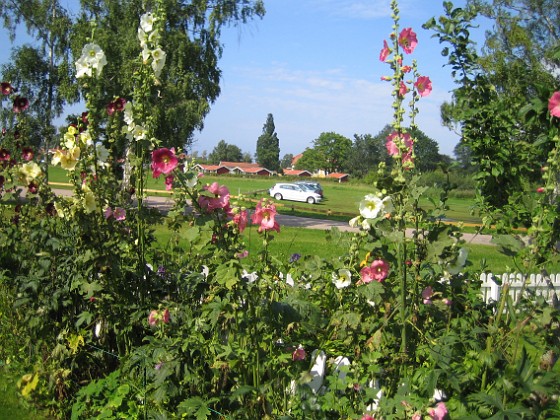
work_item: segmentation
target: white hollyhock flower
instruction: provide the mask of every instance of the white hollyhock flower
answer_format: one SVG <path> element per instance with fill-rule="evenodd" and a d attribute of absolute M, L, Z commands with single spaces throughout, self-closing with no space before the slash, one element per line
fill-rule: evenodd
<path fill-rule="evenodd" d="M 340 289 L 348 287 L 351 283 L 351 274 L 349 270 L 347 269 L 341 269 L 336 273 L 332 272 L 332 281 L 335 286 L 338 289 Z"/>
<path fill-rule="evenodd" d="M 155 19 L 152 13 L 148 12 L 144 14 L 143 14 L 140 19 L 140 27 L 144 32 L 149 33 L 153 30 L 153 25 L 155 21 Z"/>
<path fill-rule="evenodd" d="M 86 75 L 91 77 L 93 68 L 96 70 L 96 76 L 101 75 L 103 68 L 107 63 L 106 57 L 102 49 L 96 43 L 88 43 L 83 48 L 81 57 L 76 61 L 77 79 Z"/>
<path fill-rule="evenodd" d="M 152 59 L 153 57 L 152 66 L 153 70 L 157 78 L 160 75 L 163 68 L 165 64 L 166 58 L 166 54 L 162 49 L 158 47 L 152 51 Z"/>
<path fill-rule="evenodd" d="M 388 196 L 382 199 L 377 196 L 373 194 L 367 194 L 364 198 L 359 205 L 359 209 L 360 213 L 364 218 L 368 219 L 372 219 L 377 217 L 381 214 L 383 215 L 389 213 L 393 210 L 392 200 L 390 196 Z"/>

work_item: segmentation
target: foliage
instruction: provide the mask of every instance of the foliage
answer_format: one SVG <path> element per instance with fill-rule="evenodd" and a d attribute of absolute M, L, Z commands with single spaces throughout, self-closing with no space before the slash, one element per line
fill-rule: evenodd
<path fill-rule="evenodd" d="M 415 171 L 417 162 L 414 118 L 418 101 L 429 93 L 429 79 L 404 62 L 418 44 L 412 27 L 400 29 L 397 1 L 391 1 L 394 25 L 379 57 L 392 71 L 394 121 L 385 145 L 392 164 L 379 164 L 375 183 L 358 204 L 359 214 L 349 222 L 360 230 L 337 257 L 326 259 L 301 252 L 282 259 L 270 252 L 270 244 L 283 230 L 278 221 L 276 204 L 261 198 L 250 215 L 243 196 L 233 200 L 227 187 L 216 182 L 204 184 L 190 159 L 158 140 L 158 120 L 153 117 L 160 100 L 155 93 L 159 74 L 167 73 L 162 57 L 167 20 L 174 17 L 161 1 L 149 11 L 142 10 L 139 25 L 147 37 L 139 37 L 148 59 L 132 59 L 134 88 L 130 100 L 110 99 L 115 108 L 110 124 L 125 127 L 123 181 L 115 174 L 117 166 L 102 145 L 106 78 L 114 71 L 102 48 L 91 38 L 76 63 L 79 82 L 90 112 L 65 131 L 52 161 L 67 171 L 74 187 L 70 198 L 55 196 L 43 181 L 45 174 L 29 155 L 14 147 L 2 149 L 2 180 L 0 262 L 4 270 L 3 284 L 13 298 L 18 317 L 9 318 L 25 331 L 26 371 L 18 383 L 22 394 L 50 406 L 60 417 L 165 418 L 274 418 L 367 419 L 374 416 L 388 419 L 464 417 L 479 418 L 550 417 L 555 414 L 560 378 L 556 357 L 560 349 L 560 312 L 537 296 L 522 295 L 514 302 L 506 292 L 498 303 L 482 301 L 477 271 L 470 266 L 460 228 L 441 221 L 448 209 L 449 178 L 428 211 L 419 206 L 426 190 Z M 543 192 L 534 215 L 528 259 L 550 258 L 557 204 L 554 190 L 558 168 L 557 144 L 550 153 Z M 173 191 L 174 204 L 166 218 L 145 206 L 145 190 L 149 172 Z M 350 150 L 351 141 L 326 133 L 325 150 L 331 150 L 331 166 L 344 161 L 338 150 Z M 251 256 L 241 234 L 253 223 L 263 247 Z M 165 223 L 172 233 L 166 247 L 156 245 L 153 227 Z M 535 118 L 548 119 L 546 107 L 532 107 Z M 518 240 L 503 237 L 500 244 L 521 247 Z M 25 119 L 24 103 L 16 109 L 18 124 Z M 551 142 L 558 143 L 558 132 L 551 131 Z M 406 127 L 405 104 L 410 105 Z"/>
<path fill-rule="evenodd" d="M 232 144 L 225 143 L 225 140 L 220 140 L 208 156 L 208 162 L 214 164 L 218 164 L 222 161 L 233 162 L 238 162 L 243 161 L 243 154 L 240 148 Z"/>
<path fill-rule="evenodd" d="M 262 133 L 257 140 L 256 147 L 256 162 L 263 167 L 273 171 L 276 171 L 280 169 L 279 154 L 280 153 L 279 140 L 275 131 L 274 119 L 272 114 L 268 114 L 267 119 L 263 127 Z"/>

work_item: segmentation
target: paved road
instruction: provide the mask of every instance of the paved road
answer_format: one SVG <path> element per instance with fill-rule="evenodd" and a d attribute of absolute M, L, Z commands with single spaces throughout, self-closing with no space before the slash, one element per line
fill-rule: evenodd
<path fill-rule="evenodd" d="M 337 227 L 340 231 L 354 232 L 358 232 L 358 228 L 351 228 L 347 222 L 300 217 L 288 215 L 278 214 L 277 219 L 281 226 L 298 227 L 310 229 L 314 229 L 329 230 L 333 227 Z M 156 207 L 164 211 L 168 210 L 173 206 L 173 201 L 170 197 L 150 196 L 143 201 L 148 205 Z M 491 235 L 479 235 L 468 233 L 463 233 L 463 237 L 467 243 L 487 245 L 493 245 L 491 242 Z M 69 190 L 55 189 L 55 194 L 66 195 L 73 193 Z"/>

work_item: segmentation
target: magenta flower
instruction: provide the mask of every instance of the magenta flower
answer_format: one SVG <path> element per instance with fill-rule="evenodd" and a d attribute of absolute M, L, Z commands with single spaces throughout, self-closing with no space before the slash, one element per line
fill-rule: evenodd
<path fill-rule="evenodd" d="M 388 46 L 388 44 L 386 40 L 384 40 L 383 43 L 383 47 L 380 53 L 379 57 L 380 61 L 385 62 L 391 51 L 390 50 Z"/>
<path fill-rule="evenodd" d="M 165 179 L 165 187 L 167 191 L 168 191 L 172 190 L 173 186 L 174 175 L 167 175 Z"/>
<path fill-rule="evenodd" d="M 536 190 L 537 193 L 543 193 L 545 192 L 545 188 L 543 187 L 538 187 Z"/>
<path fill-rule="evenodd" d="M 425 76 L 419 76 L 417 80 L 414 85 L 418 91 L 419 95 L 422 97 L 428 96 L 431 93 L 432 89 L 432 83 L 429 77 Z"/>
<path fill-rule="evenodd" d="M 401 71 L 404 73 L 409 73 L 412 69 L 412 67 L 410 66 L 406 65 L 401 67 Z"/>
<path fill-rule="evenodd" d="M 411 54 L 417 46 L 417 37 L 415 32 L 410 28 L 405 28 L 400 32 L 398 39 L 398 43 L 403 49 L 407 54 Z"/>
<path fill-rule="evenodd" d="M 436 420 L 444 420 L 444 419 L 448 413 L 448 411 L 445 405 L 446 404 L 442 402 L 438 402 L 440 403 L 437 403 L 435 408 L 432 408 L 428 409 L 428 415 L 429 415 L 431 419 Z"/>
<path fill-rule="evenodd" d="M 169 323 L 170 319 L 170 314 L 168 309 L 166 309 L 162 311 L 154 310 L 151 311 L 148 317 L 148 322 L 150 326 L 155 326 L 160 323 L 164 323 L 165 324 Z"/>
<path fill-rule="evenodd" d="M 110 102 L 106 107 L 106 111 L 109 116 L 111 116 L 115 113 L 116 109 L 115 103 L 114 102 Z"/>
<path fill-rule="evenodd" d="M 22 112 L 28 109 L 29 105 L 29 102 L 27 98 L 17 96 L 14 100 L 13 105 L 13 109 L 12 107 L 13 112 L 18 113 Z"/>
<path fill-rule="evenodd" d="M 112 214 L 116 221 L 124 221 L 126 218 L 126 210 L 120 207 L 116 207 L 113 211 Z"/>
<path fill-rule="evenodd" d="M 178 164 L 178 160 L 175 154 L 174 149 L 160 148 L 152 152 L 152 161 L 151 166 L 153 178 L 158 178 L 162 174 L 168 175 L 171 172 L 176 168 Z"/>
<path fill-rule="evenodd" d="M 259 224 L 258 232 L 270 230 L 275 230 L 280 234 L 280 229 L 279 224 L 275 221 L 275 217 L 277 213 L 275 205 L 271 203 L 268 203 L 264 206 L 262 205 L 263 201 L 262 199 L 257 205 L 255 211 L 252 216 L 252 224 Z"/>
<path fill-rule="evenodd" d="M 372 416 L 368 414 L 366 414 L 360 419 L 363 420 L 374 420 L 376 419 Z"/>
<path fill-rule="evenodd" d="M 13 88 L 10 83 L 6 82 L 2 82 L 0 85 L 1 91 L 3 95 L 9 95 L 13 92 Z"/>
<path fill-rule="evenodd" d="M 166 308 L 161 315 L 162 317 L 162 322 L 166 324 L 169 323 L 170 319 L 170 314 L 168 309 Z"/>
<path fill-rule="evenodd" d="M 560 91 L 557 91 L 553 93 L 548 102 L 548 108 L 551 115 L 555 117 L 560 118 Z"/>

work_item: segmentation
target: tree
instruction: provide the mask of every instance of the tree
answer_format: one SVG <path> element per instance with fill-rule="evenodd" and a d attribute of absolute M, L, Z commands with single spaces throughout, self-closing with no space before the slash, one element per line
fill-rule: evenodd
<path fill-rule="evenodd" d="M 473 168 L 472 161 L 472 153 L 469 145 L 463 142 L 459 142 L 455 147 L 453 153 L 458 164 L 460 169 L 467 171 L 472 171 L 474 167 Z"/>
<path fill-rule="evenodd" d="M 330 173 L 342 171 L 352 146 L 352 141 L 349 139 L 339 134 L 332 132 L 324 132 L 319 135 L 319 137 L 313 141 L 313 148 L 317 154 L 321 162 L 320 169 L 324 170 L 325 172 Z"/>
<path fill-rule="evenodd" d="M 360 135 L 354 133 L 354 140 L 350 151 L 347 157 L 345 165 L 347 171 L 354 177 L 358 178 L 366 176 L 368 172 L 376 167 L 381 162 L 386 160 L 387 152 L 384 145 L 387 134 L 384 136 L 377 136 L 375 137 L 370 134 Z"/>
<path fill-rule="evenodd" d="M 301 158 L 297 162 L 294 169 L 303 170 L 307 170 L 311 172 L 315 172 L 323 168 L 324 164 L 324 159 L 322 155 L 314 148 L 306 148 L 302 154 Z"/>
<path fill-rule="evenodd" d="M 447 56 L 458 86 L 453 92 L 453 101 L 441 109 L 446 125 L 460 128 L 463 143 L 469 147 L 472 161 L 477 168 L 477 187 L 481 194 L 481 207 L 499 217 L 509 213 L 518 222 L 529 223 L 530 208 L 524 190 L 541 176 L 540 168 L 554 145 L 548 134 L 550 122 L 546 114 L 546 104 L 551 93 L 560 86 L 558 78 L 560 37 L 560 3 L 551 1 L 521 0 L 514 2 L 471 0 L 466 8 L 453 9 L 451 2 L 445 2 L 445 16 L 431 20 L 424 26 L 433 29 L 441 42 L 446 44 L 442 54 Z M 487 32 L 487 39 L 484 49 L 479 53 L 470 37 L 474 19 L 479 13 L 496 21 L 493 30 Z"/>
<path fill-rule="evenodd" d="M 408 131 L 414 139 L 415 168 L 420 172 L 431 171 L 435 170 L 440 162 L 442 162 L 442 157 L 439 152 L 439 146 L 437 142 L 427 136 L 424 132 L 417 128 L 413 128 Z"/>
<path fill-rule="evenodd" d="M 272 114 L 268 114 L 267 119 L 263 127 L 263 130 L 257 141 L 256 148 L 256 160 L 258 164 L 270 170 L 277 171 L 280 169 L 279 160 L 280 149 L 279 144 L 279 140 L 275 131 L 274 119 Z"/>
<path fill-rule="evenodd" d="M 34 127 L 33 136 L 16 126 L 11 112 L 2 112 L 1 118 L 4 126 L 11 128 L 7 137 L 13 136 L 17 130 L 19 137 L 18 141 L 28 145 L 42 147 L 45 151 L 53 145 L 56 131 L 52 120 L 62 114 L 64 104 L 76 102 L 78 98 L 76 85 L 71 82 L 71 59 L 68 41 L 71 28 L 71 22 L 67 12 L 57 0 L 47 0 L 30 2 L 24 1 L 6 0 L 0 4 L 0 15 L 3 19 L 5 28 L 9 31 L 12 42 L 15 38 L 17 27 L 23 23 L 26 27 L 27 31 L 36 41 L 33 46 L 26 45 L 14 50 L 11 56 L 12 62 L 2 67 L 2 81 L 10 81 L 19 94 L 28 98 L 31 104 L 27 113 L 27 122 Z"/>
<path fill-rule="evenodd" d="M 289 153 L 284 155 L 280 162 L 280 166 L 282 169 L 291 168 L 292 164 L 293 156 L 294 155 Z"/>
<path fill-rule="evenodd" d="M 239 147 L 228 143 L 224 140 L 220 140 L 219 142 L 208 156 L 208 162 L 212 164 L 219 164 L 220 161 L 238 162 L 242 161 L 243 157 L 243 153 Z"/>

